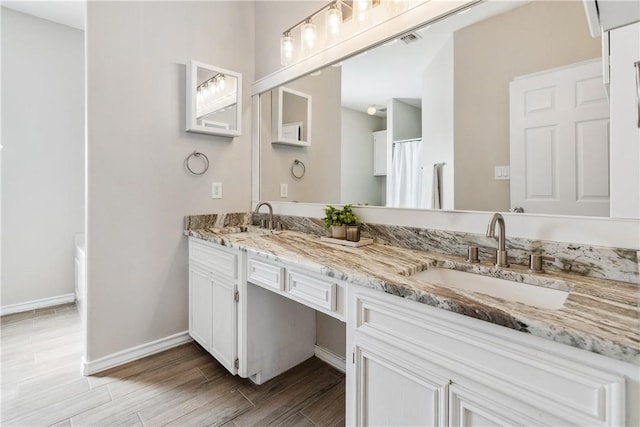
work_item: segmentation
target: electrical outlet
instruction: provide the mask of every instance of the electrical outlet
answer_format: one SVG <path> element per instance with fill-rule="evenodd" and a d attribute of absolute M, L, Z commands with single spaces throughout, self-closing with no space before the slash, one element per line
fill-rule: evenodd
<path fill-rule="evenodd" d="M 283 198 L 287 198 L 288 196 L 288 184 L 281 184 L 280 189 L 280 197 Z"/>
<path fill-rule="evenodd" d="M 510 166 L 496 166 L 495 169 L 495 175 L 494 175 L 496 180 L 509 180 L 510 178 Z"/>
<path fill-rule="evenodd" d="M 213 182 L 212 185 L 212 193 L 211 195 L 212 199 L 221 199 L 222 197 L 222 183 L 220 182 Z"/>

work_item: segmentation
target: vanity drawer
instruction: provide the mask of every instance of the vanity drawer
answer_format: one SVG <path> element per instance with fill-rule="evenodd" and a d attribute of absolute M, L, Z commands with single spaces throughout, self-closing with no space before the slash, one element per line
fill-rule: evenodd
<path fill-rule="evenodd" d="M 336 311 L 336 284 L 325 280 L 318 279 L 296 271 L 288 270 L 287 275 L 287 292 L 292 295 L 302 300 L 318 306 L 330 311 Z"/>
<path fill-rule="evenodd" d="M 284 290 L 284 267 L 279 266 L 264 262 L 250 257 L 247 264 L 247 281 L 257 285 L 281 291 Z"/>
<path fill-rule="evenodd" d="M 192 238 L 189 241 L 189 260 L 198 264 L 205 269 L 213 273 L 220 274 L 232 279 L 237 279 L 238 255 L 236 251 L 219 246 Z"/>

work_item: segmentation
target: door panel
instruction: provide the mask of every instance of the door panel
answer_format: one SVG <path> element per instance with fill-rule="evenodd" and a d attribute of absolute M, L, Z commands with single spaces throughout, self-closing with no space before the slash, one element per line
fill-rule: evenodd
<path fill-rule="evenodd" d="M 511 207 L 521 207 L 528 213 L 600 216 L 609 216 L 609 104 L 602 79 L 601 61 L 589 61 L 517 78 L 510 84 L 510 150 L 511 172 Z"/>
<path fill-rule="evenodd" d="M 235 301 L 235 296 L 236 286 L 231 282 L 219 278 L 215 278 L 212 284 L 213 301 L 211 310 L 212 314 L 212 338 L 210 352 L 219 362 L 233 374 L 237 374 L 237 369 L 235 365 L 235 360 L 237 356 L 237 305 Z"/>
<path fill-rule="evenodd" d="M 189 297 L 190 301 L 189 332 L 193 339 L 208 351 L 211 349 L 212 325 L 212 282 L 208 273 L 193 266 L 190 266 L 189 275 Z"/>
<path fill-rule="evenodd" d="M 540 421 L 530 418 L 507 407 L 502 405 L 498 402 L 487 397 L 485 393 L 480 393 L 474 390 L 467 389 L 457 384 L 451 384 L 449 388 L 450 414 L 449 413 L 450 426 L 455 427 L 486 427 L 523 425 L 530 426 L 541 425 Z"/>
<path fill-rule="evenodd" d="M 392 350 L 386 351 L 381 348 L 364 348 L 360 345 L 356 349 L 357 382 L 359 389 L 357 396 L 356 409 L 357 425 L 368 426 L 439 426 L 446 425 L 447 409 L 447 391 L 448 381 L 408 362 L 399 360 Z"/>

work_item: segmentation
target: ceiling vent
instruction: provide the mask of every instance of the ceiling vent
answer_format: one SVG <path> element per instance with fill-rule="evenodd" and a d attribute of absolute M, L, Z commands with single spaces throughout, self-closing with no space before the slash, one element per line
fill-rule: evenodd
<path fill-rule="evenodd" d="M 399 38 L 406 44 L 409 44 L 413 42 L 417 41 L 422 38 L 421 36 L 416 33 L 412 32 L 404 35 Z"/>

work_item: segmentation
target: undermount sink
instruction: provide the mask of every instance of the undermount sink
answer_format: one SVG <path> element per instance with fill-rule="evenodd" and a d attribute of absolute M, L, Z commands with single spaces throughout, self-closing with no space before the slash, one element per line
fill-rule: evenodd
<path fill-rule="evenodd" d="M 476 292 L 510 301 L 519 302 L 527 305 L 545 309 L 558 309 L 562 307 L 568 296 L 569 292 L 564 290 L 550 288 L 528 284 L 466 272 L 444 268 L 433 267 L 414 274 L 411 277 L 447 287 Z"/>

